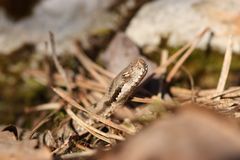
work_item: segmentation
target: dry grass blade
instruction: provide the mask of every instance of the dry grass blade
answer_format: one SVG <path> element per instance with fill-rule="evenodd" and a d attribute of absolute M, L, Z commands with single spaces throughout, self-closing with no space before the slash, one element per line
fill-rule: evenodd
<path fill-rule="evenodd" d="M 64 140 L 66 141 L 57 148 L 50 153 L 54 154 L 59 152 L 67 146 L 69 145 L 69 138 L 66 140 Z"/>
<path fill-rule="evenodd" d="M 57 102 L 51 102 L 53 103 L 49 103 L 36 106 L 33 108 L 34 107 L 28 108 L 23 109 L 25 110 L 25 113 L 34 112 L 48 110 L 56 110 L 61 108 L 62 104 Z"/>
<path fill-rule="evenodd" d="M 86 59 L 90 65 L 96 70 L 103 75 L 104 75 L 109 78 L 112 79 L 116 76 L 115 75 L 107 70 L 106 70 L 98 65 L 92 61 L 87 57 L 85 57 L 87 56 L 83 57 L 85 61 Z M 79 50 L 80 54 L 84 55 L 84 53 L 81 49 L 81 48 L 78 47 L 78 52 Z"/>
<path fill-rule="evenodd" d="M 79 149 L 83 151 L 94 151 L 83 144 L 77 143 L 79 142 L 74 142 L 74 145 Z"/>
<path fill-rule="evenodd" d="M 162 51 L 160 57 L 161 55 L 160 64 L 160 68 L 162 68 L 162 73 L 166 73 L 167 70 L 167 66 L 169 66 L 164 64 L 167 64 L 168 60 L 169 52 L 166 50 L 164 50 Z"/>
<path fill-rule="evenodd" d="M 104 93 L 106 90 L 107 89 L 103 86 L 99 85 L 99 83 L 95 81 L 87 79 L 85 79 L 81 76 L 78 76 L 77 79 L 76 83 L 79 87 L 87 89 L 93 90 Z"/>
<path fill-rule="evenodd" d="M 189 42 L 176 52 L 164 63 L 159 66 L 154 72 L 156 75 L 161 75 L 169 65 L 175 61 L 184 51 L 192 45 L 192 42 Z"/>
<path fill-rule="evenodd" d="M 88 106 L 91 106 L 92 103 L 89 102 L 87 98 L 87 95 L 83 93 L 80 93 L 78 97 L 79 97 L 80 102 L 82 103 L 85 108 L 91 111 L 90 109 L 92 108 Z"/>
<path fill-rule="evenodd" d="M 185 61 L 192 53 L 196 46 L 199 42 L 203 36 L 209 29 L 210 28 L 206 28 L 201 32 L 200 32 L 195 40 L 192 44 L 191 46 L 179 60 L 172 69 L 169 73 L 166 79 L 167 82 L 170 82 L 176 73 L 179 69 L 180 67 Z"/>
<path fill-rule="evenodd" d="M 112 144 L 114 142 L 110 139 L 123 140 L 124 140 L 124 138 L 120 136 L 112 134 L 105 133 L 95 128 L 90 125 L 89 125 L 86 123 L 81 119 L 74 114 L 70 108 L 67 108 L 65 109 L 68 115 L 82 127 L 90 133 L 96 137 L 108 143 Z"/>
<path fill-rule="evenodd" d="M 183 66 L 181 67 L 182 69 L 186 74 L 189 79 L 190 84 L 192 93 L 191 98 L 192 102 L 195 102 L 195 97 L 196 99 L 194 92 L 195 94 L 194 85 L 194 80 L 191 74 L 191 73 L 187 70 L 188 69 Z"/>
<path fill-rule="evenodd" d="M 112 144 L 114 142 L 110 139 L 123 140 L 125 139 L 123 137 L 112 134 L 105 133 L 95 128 L 90 125 L 89 125 L 82 120 L 74 114 L 70 108 L 71 107 L 68 107 L 65 109 L 67 114 L 75 121 L 86 130 L 90 133 L 94 135 L 96 137 L 108 143 Z M 70 86 L 66 75 L 56 56 L 55 49 L 54 37 L 53 34 L 50 33 L 51 45 L 52 46 L 53 56 L 54 62 L 56 66 L 58 71 L 65 81 L 66 84 L 68 88 L 68 92 L 71 93 L 71 88 Z"/>
<path fill-rule="evenodd" d="M 148 104 L 153 102 L 153 99 L 151 98 L 142 98 L 138 97 L 134 97 L 130 100 L 133 102 L 143 103 Z"/>
<path fill-rule="evenodd" d="M 58 110 L 54 110 L 54 111 L 50 113 L 41 120 L 40 120 L 36 126 L 32 129 L 29 135 L 30 135 L 29 138 L 30 139 L 31 139 L 35 132 L 45 123 L 49 121 L 51 116 L 53 116 L 56 112 L 57 114 Z"/>
<path fill-rule="evenodd" d="M 237 92 L 240 91 L 240 87 L 233 87 L 235 88 L 231 88 L 220 93 L 218 93 L 217 94 L 216 89 L 212 90 L 211 91 L 207 93 L 208 94 L 202 97 L 197 98 L 200 100 L 203 99 L 208 99 L 208 100 L 217 98 L 225 95 L 229 94 L 233 93 L 231 94 L 237 94 L 233 92 Z"/>
<path fill-rule="evenodd" d="M 223 63 L 221 72 L 220 77 L 218 82 L 217 91 L 216 89 L 217 93 L 220 93 L 224 91 L 225 86 L 227 79 L 231 63 L 232 55 L 232 40 L 230 36 L 228 43 L 226 51 L 224 58 L 224 62 Z M 218 99 L 220 98 L 219 96 Z"/>
<path fill-rule="evenodd" d="M 76 56 L 83 66 L 93 77 L 94 78 L 100 83 L 106 87 L 108 84 L 104 78 L 98 73 L 97 72 L 95 69 L 97 67 L 93 67 L 93 65 L 94 63 L 88 58 L 87 57 L 79 47 L 75 46 L 74 45 L 75 49 L 74 54 Z"/>
<path fill-rule="evenodd" d="M 191 95 L 191 91 L 188 89 L 177 87 L 172 87 L 170 91 L 172 92 L 170 93 L 172 93 L 176 96 L 180 95 L 189 97 Z"/>
<path fill-rule="evenodd" d="M 52 55 L 54 63 L 59 73 L 62 77 L 64 80 L 66 85 L 69 92 L 71 93 L 71 86 L 68 79 L 66 74 L 63 68 L 60 64 L 57 58 L 56 52 L 55 41 L 53 33 L 50 32 L 49 34 L 50 38 L 50 42 L 52 51 Z"/>
<path fill-rule="evenodd" d="M 96 150 L 86 150 L 88 151 L 78 152 L 65 154 L 60 157 L 63 159 L 80 159 L 84 157 L 88 157 L 93 155 L 96 154 Z"/>
<path fill-rule="evenodd" d="M 53 91 L 56 93 L 62 98 L 70 104 L 75 107 L 88 114 L 89 114 L 89 116 L 107 125 L 111 127 L 119 130 L 124 132 L 128 134 L 132 134 L 136 132 L 132 130 L 127 128 L 114 123 L 111 121 L 101 117 L 102 116 L 99 116 L 87 110 L 80 105 L 63 91 L 59 89 L 55 88 L 53 88 Z"/>
<path fill-rule="evenodd" d="M 155 69 L 154 73 L 157 75 L 161 75 L 164 71 L 166 67 L 167 67 L 172 63 L 185 51 L 190 47 L 192 46 L 193 42 L 191 42 L 193 41 L 189 42 L 186 44 L 180 49 L 171 56 L 170 57 L 166 62 L 162 64 L 156 69 Z M 208 26 L 207 28 L 205 28 L 202 32 L 198 33 L 195 39 L 195 41 L 199 39 L 203 36 L 203 34 L 209 30 Z"/>
<path fill-rule="evenodd" d="M 29 69 L 25 71 L 24 71 L 23 75 L 25 76 L 29 76 L 33 77 L 36 81 L 42 85 L 46 86 L 47 85 L 49 81 L 48 82 L 48 78 L 46 74 L 47 73 L 43 73 L 45 72 L 40 70 L 34 69 Z"/>
<path fill-rule="evenodd" d="M 240 91 L 240 87 L 233 87 L 235 88 L 231 88 L 222 92 L 212 96 L 209 98 L 213 99 L 221 96 L 225 96 L 229 94 L 234 94 L 231 96 L 236 96 L 239 92 Z"/>

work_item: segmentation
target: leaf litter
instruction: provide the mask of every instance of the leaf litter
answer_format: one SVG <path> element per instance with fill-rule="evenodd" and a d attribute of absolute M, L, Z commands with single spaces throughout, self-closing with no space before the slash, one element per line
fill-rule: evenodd
<path fill-rule="evenodd" d="M 77 42 L 72 42 L 72 47 L 71 56 L 80 64 L 77 68 L 77 72 L 72 71 L 64 68 L 61 64 L 56 53 L 54 35 L 50 33 L 50 42 L 52 51 L 51 55 L 57 71 L 50 74 L 40 70 L 29 70 L 25 75 L 33 77 L 43 85 L 50 86 L 55 95 L 50 102 L 29 108 L 25 108 L 25 113 L 40 112 L 44 112 L 42 118 L 37 118 L 37 121 L 30 132 L 22 139 L 16 145 L 24 146 L 24 142 L 38 141 L 38 143 L 28 148 L 37 152 L 36 147 L 45 150 L 47 146 L 52 155 L 64 159 L 84 158 L 101 159 L 130 159 L 132 160 L 141 158 L 144 159 L 154 158 L 159 159 L 207 159 L 217 159 L 222 156 L 228 158 L 232 156 L 239 157 L 239 149 L 240 143 L 238 139 L 239 131 L 236 121 L 239 116 L 238 109 L 240 88 L 236 86 L 225 89 L 225 86 L 230 68 L 232 51 L 231 46 L 231 37 L 228 44 L 218 85 L 213 89 L 195 89 L 194 83 L 191 83 L 191 88 L 189 89 L 172 85 L 171 83 L 180 71 L 184 71 L 183 63 L 187 60 L 205 33 L 210 31 L 210 28 L 206 28 L 197 35 L 194 40 L 188 43 L 169 57 L 168 51 L 160 53 L 161 61 L 160 65 L 150 71 L 150 73 L 127 104 L 121 108 L 108 119 L 94 113 L 94 108 L 91 106 L 98 101 L 104 93 L 114 74 L 103 68 L 86 56 L 86 55 Z M 148 89 L 148 84 L 155 85 L 152 81 L 153 77 L 155 79 L 163 79 L 166 86 L 160 86 L 164 89 L 159 89 L 157 94 L 151 93 Z M 77 115 L 77 111 L 81 111 L 88 117 L 94 120 L 94 125 L 89 125 L 83 119 Z M 81 133 L 76 133 L 73 126 L 69 126 L 69 121 L 76 121 L 79 126 L 84 129 Z M 61 112 L 63 115 L 59 122 L 55 121 Z M 187 74 L 189 81 L 193 82 L 192 74 Z M 50 152 L 46 152 L 45 154 L 49 159 Z M 230 120 L 225 120 L 226 116 L 233 118 Z M 118 116 L 118 112 L 126 116 Z M 222 144 L 229 144 L 229 146 L 222 146 Z M 221 112 L 218 116 L 215 112 Z M 4 138 L 6 133 L 2 131 Z M 180 148 L 183 144 L 185 148 Z M 48 129 L 50 123 L 51 129 Z M 1 145 L 5 145 L 2 141 Z M 150 123 L 150 126 L 145 126 Z M 182 152 L 185 150 L 186 154 Z"/>

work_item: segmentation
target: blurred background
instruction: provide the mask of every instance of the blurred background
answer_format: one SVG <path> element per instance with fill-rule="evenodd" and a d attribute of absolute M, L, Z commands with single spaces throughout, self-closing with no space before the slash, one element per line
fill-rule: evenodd
<path fill-rule="evenodd" d="M 181 159 L 186 160 L 199 159 L 219 160 L 240 159 L 239 152 L 240 145 L 239 136 L 240 98 L 240 0 L 0 0 L 0 159 L 6 155 L 12 159 L 13 152 L 18 159 L 32 159 L 33 156 L 40 159 L 62 159 L 81 158 L 87 155 L 96 156 L 101 159 L 166 159 Z M 139 57 L 143 58 L 149 67 L 147 76 L 151 75 L 138 89 L 134 97 L 130 97 L 126 104 L 109 117 L 119 127 L 126 126 L 125 130 L 116 129 L 95 121 L 91 121 L 100 131 L 104 132 L 103 136 L 86 132 L 80 135 L 71 119 L 75 113 L 69 114 L 69 108 L 78 113 L 76 108 L 66 107 L 66 99 L 54 93 L 52 87 L 68 92 L 76 102 L 88 109 L 102 97 L 110 80 L 133 60 Z M 109 150 L 121 140 L 126 139 L 125 144 L 121 145 L 109 152 L 95 154 L 97 149 Z M 56 59 L 66 75 L 66 80 L 56 67 Z M 136 134 L 128 139 L 126 130 Z M 192 105 L 185 107 L 191 102 L 195 102 L 199 105 Z M 41 146 L 41 137 L 43 142 L 49 148 Z M 215 111 L 220 112 L 222 116 L 216 115 Z M 157 122 L 147 127 L 153 121 Z M 106 137 L 110 132 L 112 137 Z M 52 133 L 51 137 L 45 133 Z M 202 108 L 211 108 L 211 111 Z M 233 119 L 228 121 L 225 117 Z M 38 142 L 33 140 L 38 137 Z M 83 131 L 82 125 L 79 130 Z M 56 58 L 54 53 L 56 47 Z"/>
<path fill-rule="evenodd" d="M 229 36 L 232 36 L 234 54 L 227 86 L 234 85 L 239 85 L 240 67 L 239 58 L 240 46 L 240 1 L 236 0 L 185 0 L 181 1 L 175 0 L 70 0 L 66 1 L 62 0 L 0 0 L 0 86 L 1 90 L 0 95 L 0 123 L 4 124 L 13 123 L 21 123 L 21 116 L 25 117 L 26 108 L 49 101 L 54 95 L 41 77 L 42 72 L 38 72 L 39 70 L 44 72 L 48 69 L 46 64 L 49 59 L 45 55 L 50 55 L 49 44 L 49 30 L 55 35 L 57 53 L 62 64 L 65 68 L 74 71 L 78 68 L 79 65 L 74 58 L 71 58 L 71 42 L 76 41 L 90 58 L 109 69 L 114 68 L 120 69 L 119 62 L 126 62 L 127 65 L 130 60 L 140 54 L 150 59 L 153 66 L 159 65 L 161 52 L 166 50 L 171 55 L 187 42 L 191 42 L 198 32 L 209 26 L 210 30 L 202 38 L 194 51 L 194 54 L 186 61 L 185 66 L 194 78 L 195 84 L 200 88 L 205 89 L 215 87 L 218 79 Z M 106 51 L 110 43 L 119 32 L 123 35 L 120 36 L 121 42 L 125 46 L 130 43 L 135 45 L 133 50 L 123 50 L 128 47 L 120 47 L 120 51 L 111 50 Z M 176 79 L 179 86 L 189 87 L 184 76 L 179 75 Z M 113 60 L 111 64 L 109 59 Z M 123 39 L 127 37 L 129 40 Z M 136 49 L 138 53 L 134 53 Z M 24 125 L 29 126 L 25 122 Z"/>

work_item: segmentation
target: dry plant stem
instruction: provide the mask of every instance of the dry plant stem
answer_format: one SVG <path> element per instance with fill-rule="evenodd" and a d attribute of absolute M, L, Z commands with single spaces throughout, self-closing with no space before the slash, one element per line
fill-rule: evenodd
<path fill-rule="evenodd" d="M 78 49 L 80 48 L 78 47 L 79 48 L 75 47 L 76 48 L 74 54 L 78 59 L 86 70 L 91 74 L 94 79 L 95 79 L 104 86 L 107 87 L 108 84 L 104 78 L 98 73 L 97 72 L 93 66 L 93 64 L 92 66 L 93 62 L 90 62 L 92 61 L 88 59 L 87 56 L 84 55 L 82 50 Z"/>
<path fill-rule="evenodd" d="M 167 82 L 170 82 L 181 66 L 185 61 L 191 54 L 195 48 L 195 47 L 197 43 L 195 42 L 189 49 L 179 60 L 174 66 L 169 73 L 166 79 Z"/>
<path fill-rule="evenodd" d="M 62 104 L 57 102 L 51 102 L 53 103 L 49 103 L 36 106 L 33 108 L 34 107 L 27 108 L 25 109 L 25 113 L 35 112 L 39 111 L 52 110 L 56 110 L 61 108 Z"/>
<path fill-rule="evenodd" d="M 210 97 L 212 99 L 216 98 L 221 96 L 225 98 L 228 97 L 237 97 L 235 96 L 240 97 L 238 95 L 240 94 L 239 91 L 240 91 L 240 87 L 233 87 L 229 88 L 229 89 L 224 91 L 220 93 Z"/>
<path fill-rule="evenodd" d="M 95 154 L 96 152 L 96 150 L 86 150 L 88 151 L 81 152 L 77 152 L 65 154 L 60 157 L 63 159 L 81 159 L 82 158 L 91 156 Z"/>
<path fill-rule="evenodd" d="M 83 81 L 79 81 L 75 83 L 77 84 L 77 86 L 83 89 L 86 89 L 95 91 L 103 93 L 105 92 L 105 89 L 104 88 L 99 86 L 99 83 L 98 86 L 96 86 L 97 82 L 96 84 L 91 84 L 91 81 L 90 83 L 86 81 L 85 80 L 86 83 L 81 82 Z"/>
<path fill-rule="evenodd" d="M 179 60 L 172 69 L 169 73 L 166 79 L 167 82 L 170 82 L 176 73 L 179 69 L 180 67 L 185 61 L 192 53 L 196 46 L 199 42 L 203 36 L 209 29 L 210 28 L 206 28 L 201 32 L 200 32 L 195 40 L 192 44 L 191 46 Z"/>
<path fill-rule="evenodd" d="M 113 142 L 110 139 L 105 136 L 103 136 L 101 132 L 96 129 L 97 130 L 95 130 L 88 125 L 84 122 L 72 112 L 70 108 L 67 108 L 65 109 L 68 115 L 82 127 L 90 133 L 96 137 L 106 142 L 111 144 Z"/>
<path fill-rule="evenodd" d="M 232 94 L 230 93 L 234 94 L 234 92 L 237 92 L 237 94 L 239 90 L 240 92 L 240 87 L 233 87 L 235 88 L 231 88 L 220 93 L 216 93 L 216 90 L 211 90 L 213 91 L 209 92 L 207 96 L 197 98 L 200 100 L 204 100 L 209 99 L 207 100 L 218 98 L 222 96 L 226 96 L 228 94 Z"/>
<path fill-rule="evenodd" d="M 106 88 L 106 86 L 101 85 L 100 86 L 98 82 L 92 80 L 86 79 L 81 76 L 79 76 L 78 75 L 77 80 L 76 82 L 79 87 L 82 88 L 93 90 L 94 90 L 104 93 Z"/>
<path fill-rule="evenodd" d="M 92 104 L 93 104 L 95 103 L 91 103 L 88 98 L 90 93 L 85 93 L 87 94 L 83 93 L 79 96 L 78 96 L 84 107 L 85 108 L 90 111 L 93 112 L 94 112 L 94 108 Z"/>
<path fill-rule="evenodd" d="M 171 94 L 172 92 L 174 96 L 179 97 L 191 97 L 192 92 L 191 91 L 191 90 L 183 88 L 177 87 L 172 87 L 171 90 Z M 197 99 L 206 98 L 204 99 L 208 98 L 209 99 L 210 97 L 210 100 L 212 96 L 213 97 L 212 95 L 217 92 L 216 91 L 215 89 L 205 89 L 207 90 L 202 90 L 196 91 L 195 89 L 195 95 L 198 96 Z"/>
<path fill-rule="evenodd" d="M 43 66 L 45 66 L 44 68 L 46 69 L 44 69 L 46 72 L 47 84 L 48 86 L 52 86 L 53 82 L 53 71 L 51 65 L 51 61 L 50 61 L 51 59 L 50 58 L 52 57 L 46 56 L 45 59 L 46 65 Z M 48 45 L 47 40 L 45 43 L 44 41 L 45 49 L 45 53 L 47 56 L 48 51 Z"/>
<path fill-rule="evenodd" d="M 105 92 L 105 88 L 104 86 L 99 84 L 100 83 L 94 80 L 87 79 L 82 77 L 82 75 L 78 75 L 76 78 L 76 82 L 74 83 L 70 83 L 71 88 L 73 88 L 77 86 L 81 88 L 92 90 L 95 90 L 99 92 L 103 93 Z M 66 85 L 61 76 L 57 75 L 54 75 L 54 78 L 56 85 L 61 86 L 66 86 Z"/>
<path fill-rule="evenodd" d="M 95 63 L 93 62 L 88 58 L 92 65 L 94 69 L 100 73 L 100 74 L 105 75 L 108 79 L 112 79 L 117 75 L 115 75 L 107 70 L 106 70 Z"/>
<path fill-rule="evenodd" d="M 191 46 L 192 46 L 193 42 L 191 42 L 193 41 L 189 42 L 186 44 L 176 52 L 163 64 L 156 69 L 155 68 L 154 74 L 158 75 L 158 76 L 162 74 L 164 72 L 164 68 L 168 67 L 168 66 L 172 63 L 185 51 Z M 208 31 L 209 29 L 207 26 L 202 32 L 198 33 L 195 39 L 196 40 L 200 38 L 198 37 L 201 37 L 204 33 Z"/>
<path fill-rule="evenodd" d="M 89 111 L 84 108 L 80 105 L 74 100 L 61 90 L 56 88 L 53 88 L 53 91 L 56 93 L 62 98 L 70 104 L 75 107 L 88 114 L 89 114 L 89 116 L 105 124 L 106 125 L 124 132 L 128 134 L 132 134 L 136 132 L 134 131 L 129 129 L 114 123 L 113 122 L 102 117 L 97 115 L 96 114 Z"/>
<path fill-rule="evenodd" d="M 125 140 L 124 139 L 122 136 L 114 135 L 116 134 L 105 133 L 95 128 L 90 125 L 87 124 L 73 112 L 72 111 L 70 108 L 66 108 L 66 111 L 70 117 L 74 120 L 81 126 L 90 133 L 96 137 L 102 140 L 111 144 L 114 142 L 110 140 L 112 139 L 121 140 Z"/>
<path fill-rule="evenodd" d="M 85 151 L 89 151 L 93 150 L 89 148 L 76 142 L 74 142 L 74 144 L 77 148 L 82 150 Z"/>
<path fill-rule="evenodd" d="M 57 73 L 53 75 L 54 79 L 54 84 L 57 86 L 63 86 L 67 87 L 67 86 L 64 80 L 60 74 Z M 74 82 L 69 82 L 70 88 L 75 88 L 76 87 L 76 83 Z"/>
<path fill-rule="evenodd" d="M 72 90 L 66 74 L 63 68 L 60 64 L 57 58 L 56 52 L 55 41 L 53 33 L 50 32 L 49 34 L 50 38 L 50 42 L 52 51 L 52 55 L 54 63 L 59 73 L 62 77 L 64 80 L 67 87 L 69 93 L 71 93 L 71 89 Z"/>
<path fill-rule="evenodd" d="M 166 62 L 162 64 L 156 69 L 155 69 L 154 73 L 159 76 L 160 75 L 163 73 L 165 68 L 166 68 L 178 58 L 185 50 L 191 46 L 192 42 L 190 42 L 188 43 L 172 55 Z"/>
<path fill-rule="evenodd" d="M 80 93 L 80 95 L 78 96 L 80 100 L 80 101 L 84 106 L 86 108 L 91 105 L 91 102 L 90 104 L 87 98 L 87 95 L 84 93 Z"/>
<path fill-rule="evenodd" d="M 217 90 L 216 90 L 218 94 L 224 91 L 225 86 L 227 79 L 231 63 L 232 55 L 232 41 L 231 37 L 230 37 L 228 42 L 226 52 L 224 57 L 224 61 L 222 67 L 220 77 L 218 83 Z M 221 97 L 216 98 L 219 100 L 220 98 Z"/>
<path fill-rule="evenodd" d="M 132 97 L 134 98 L 130 100 L 133 102 L 143 103 L 148 104 L 149 104 L 153 102 L 153 99 L 151 98 L 144 98 L 136 97 Z"/>
<path fill-rule="evenodd" d="M 59 72 L 60 76 L 62 77 L 64 81 L 66 86 L 67 86 L 67 91 L 68 89 L 69 94 L 72 94 L 72 89 L 66 74 L 63 68 L 59 62 L 56 54 L 55 41 L 53 33 L 50 32 L 49 37 L 50 35 L 50 42 L 52 50 L 53 60 L 58 72 Z M 68 104 L 67 103 L 67 108 L 71 109 L 69 108 L 72 107 Z"/>
<path fill-rule="evenodd" d="M 48 86 L 48 79 L 46 73 L 45 73 L 42 71 L 35 69 L 28 69 L 30 70 L 26 70 L 23 74 L 23 75 L 32 76 L 36 81 L 42 85 L 46 86 L 47 84 Z"/>
<path fill-rule="evenodd" d="M 49 121 L 51 116 L 52 116 L 60 110 L 54 110 L 54 111 L 50 113 L 41 120 L 39 122 L 31 131 L 32 132 L 28 135 L 30 135 L 29 138 L 30 139 L 31 139 L 35 132 L 45 123 Z"/>
<path fill-rule="evenodd" d="M 65 141 L 62 145 L 61 143 L 61 146 L 60 146 L 51 152 L 52 154 L 59 153 L 60 150 L 69 145 L 69 138 L 66 140 Z"/>
<path fill-rule="evenodd" d="M 239 103 L 238 100 L 235 100 L 236 97 L 239 97 L 240 93 L 240 87 L 232 87 L 218 94 L 216 94 L 216 89 L 201 90 L 201 91 L 196 92 L 196 102 L 200 104 L 204 104 L 206 106 L 217 108 L 224 108 L 228 107 L 228 109 L 232 109 L 230 107 L 235 105 Z M 189 103 L 191 103 L 191 91 L 186 89 L 175 87 L 174 86 L 171 90 L 171 91 L 176 98 L 177 99 L 179 99 L 180 98 L 182 106 L 183 105 Z M 217 100 L 213 100 L 219 97 L 223 97 L 224 98 Z"/>
<path fill-rule="evenodd" d="M 195 95 L 194 84 L 194 80 L 191 74 L 189 74 L 191 73 L 187 70 L 188 69 L 183 66 L 181 67 L 182 69 L 187 75 L 189 79 L 191 88 L 191 98 L 192 102 L 195 102 L 196 98 Z"/>
<path fill-rule="evenodd" d="M 91 104 L 96 104 L 98 100 L 102 97 L 102 94 L 99 93 L 96 93 L 95 91 L 91 91 L 91 94 L 90 94 L 87 96 L 88 100 Z M 98 94 L 96 95 L 96 94 Z M 97 96 L 98 95 L 98 96 Z M 97 97 L 97 98 L 96 98 Z"/>
<path fill-rule="evenodd" d="M 77 46 L 79 53 L 80 54 L 84 56 L 83 58 L 85 59 L 82 59 L 88 61 L 89 64 L 97 71 L 103 75 L 104 75 L 109 78 L 112 79 L 116 76 L 115 75 L 107 70 L 104 69 L 92 61 L 91 62 L 91 58 L 90 60 L 87 56 L 86 57 L 82 49 L 78 47 Z"/>
<path fill-rule="evenodd" d="M 164 74 L 167 70 L 167 66 L 169 66 L 164 64 L 167 64 L 168 60 L 168 58 L 169 52 L 167 50 L 163 50 L 161 53 L 161 56 L 160 65 L 162 69 L 162 71 Z"/>

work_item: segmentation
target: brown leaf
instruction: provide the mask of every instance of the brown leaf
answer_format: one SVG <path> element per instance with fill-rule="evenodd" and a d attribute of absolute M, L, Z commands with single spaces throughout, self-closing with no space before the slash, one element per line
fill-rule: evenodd
<path fill-rule="evenodd" d="M 208 111 L 197 109 L 196 107 L 182 109 L 174 115 L 162 120 L 158 120 L 146 129 L 134 137 L 130 138 L 126 143 L 102 155 L 101 160 L 120 160 L 124 159 L 133 160 L 147 160 L 151 159 L 158 160 L 172 160 L 176 159 L 181 160 L 219 160 L 240 159 L 240 138 L 239 140 L 240 133 L 239 128 L 231 121 L 227 120 L 222 116 L 214 114 Z"/>
<path fill-rule="evenodd" d="M 16 126 L 14 130 L 14 126 L 8 126 L 3 129 L 3 132 L 1 129 L 0 136 L 0 159 L 3 160 L 33 160 L 31 159 L 40 160 L 50 160 L 51 158 L 51 154 L 49 150 L 48 150 L 44 147 L 37 149 L 36 150 L 37 142 L 36 140 L 29 140 L 17 141 L 17 136 L 16 136 L 18 132 Z"/>

